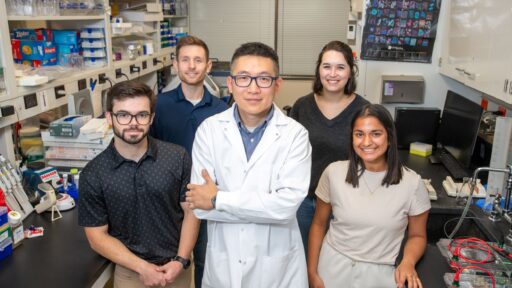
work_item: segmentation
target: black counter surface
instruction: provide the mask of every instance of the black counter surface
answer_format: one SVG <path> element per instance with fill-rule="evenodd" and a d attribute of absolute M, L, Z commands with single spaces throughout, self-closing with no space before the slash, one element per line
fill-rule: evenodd
<path fill-rule="evenodd" d="M 77 219 L 78 211 L 76 207 L 69 211 L 61 212 L 63 217 L 53 222 L 51 220 L 51 213 L 45 212 L 39 215 L 35 211 L 23 221 L 24 229 L 31 225 L 45 227 L 44 236 L 23 240 L 22 244 L 13 250 L 13 254 L 8 258 L 0 262 L 0 286 L 14 288 L 47 287 L 90 287 L 101 274 L 110 262 L 97 254 L 91 249 L 86 238 L 83 228 L 78 225 Z"/>

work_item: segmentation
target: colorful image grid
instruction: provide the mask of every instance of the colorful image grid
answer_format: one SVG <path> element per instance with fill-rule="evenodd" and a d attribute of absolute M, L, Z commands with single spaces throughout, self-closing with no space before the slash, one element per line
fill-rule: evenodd
<path fill-rule="evenodd" d="M 365 60 L 393 61 L 410 62 L 419 62 L 430 63 L 434 44 L 439 13 L 439 9 L 437 5 L 437 0 L 369 0 L 366 12 L 366 21 L 363 32 L 363 38 L 361 58 Z"/>

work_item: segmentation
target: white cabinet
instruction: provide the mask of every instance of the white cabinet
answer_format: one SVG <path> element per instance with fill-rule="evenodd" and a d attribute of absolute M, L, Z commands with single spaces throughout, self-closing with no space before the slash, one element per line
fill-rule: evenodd
<path fill-rule="evenodd" d="M 506 35 L 511 33 L 512 23 L 512 1 L 508 0 L 451 0 L 449 7 L 449 32 L 446 38 L 447 44 L 443 50 L 443 54 L 440 71 L 444 75 L 448 76 L 488 95 L 508 103 L 512 103 L 512 55 L 510 47 L 512 47 L 512 38 Z"/>

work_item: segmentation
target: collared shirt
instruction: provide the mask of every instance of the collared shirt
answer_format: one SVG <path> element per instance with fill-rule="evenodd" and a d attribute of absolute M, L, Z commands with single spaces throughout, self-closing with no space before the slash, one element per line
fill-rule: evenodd
<path fill-rule="evenodd" d="M 209 93 L 206 87 L 204 87 L 204 94 L 202 99 L 198 104 L 194 105 L 186 99 L 182 89 L 181 83 L 177 88 L 159 95 L 158 94 L 155 110 L 155 117 L 150 131 L 150 135 L 161 140 L 179 145 L 185 148 L 190 155 L 193 143 L 195 134 L 198 127 L 206 118 L 223 111 L 228 108 L 227 104 L 223 101 Z"/>
<path fill-rule="evenodd" d="M 249 161 L 253 153 L 260 141 L 263 135 L 268 123 L 272 119 L 274 112 L 274 107 L 272 106 L 269 112 L 262 123 L 251 132 L 245 126 L 242 122 L 238 112 L 238 108 L 235 104 L 234 111 L 234 116 L 238 126 L 243 141 L 244 147 L 246 153 L 247 161 Z"/>
<path fill-rule="evenodd" d="M 180 203 L 185 199 L 186 185 L 190 182 L 191 160 L 185 150 L 181 147 L 149 137 L 148 150 L 138 162 L 126 159 L 118 153 L 112 141 L 108 148 L 90 162 L 81 173 L 80 182 L 80 194 L 78 207 L 79 225 L 86 227 L 95 227 L 108 225 L 108 233 L 119 240 L 131 251 L 138 256 L 152 263 L 160 263 L 168 261 L 176 255 L 179 243 L 182 223 L 184 215 Z"/>

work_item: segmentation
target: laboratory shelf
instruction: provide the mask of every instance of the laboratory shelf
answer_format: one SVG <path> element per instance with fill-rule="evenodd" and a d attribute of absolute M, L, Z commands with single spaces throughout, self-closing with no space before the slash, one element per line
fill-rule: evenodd
<path fill-rule="evenodd" d="M 169 19 L 182 18 L 186 18 L 189 16 L 187 15 L 164 15 L 164 17 L 163 15 L 164 19 Z"/>
<path fill-rule="evenodd" d="M 103 13 L 102 15 L 77 15 L 55 16 L 19 16 L 15 15 L 13 16 L 9 16 L 6 18 L 10 21 L 65 21 L 88 20 L 102 20 L 106 17 Z"/>
<path fill-rule="evenodd" d="M 93 68 L 85 69 L 68 74 L 69 76 L 62 78 L 53 79 L 47 83 L 41 85 L 35 86 L 17 86 L 17 95 L 22 96 L 37 92 L 38 91 L 45 90 L 51 88 L 81 79 L 86 79 L 97 75 L 101 73 L 105 73 L 110 69 L 107 67 L 103 67 L 99 68 Z"/>
<path fill-rule="evenodd" d="M 148 55 L 140 56 L 133 60 L 127 60 L 115 61 L 114 60 L 113 65 L 115 69 L 125 67 L 130 65 L 139 63 L 143 61 L 149 61 L 153 59 L 154 58 L 158 58 L 162 56 L 165 56 L 170 53 L 173 52 L 173 49 L 162 49 L 162 50 L 151 55 Z"/>
<path fill-rule="evenodd" d="M 152 34 L 158 32 L 157 30 L 149 30 L 151 31 L 135 32 L 131 32 L 116 34 L 112 34 L 112 38 L 128 37 L 132 36 L 133 37 L 142 37 L 148 34 Z"/>

